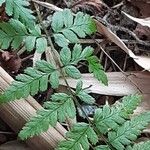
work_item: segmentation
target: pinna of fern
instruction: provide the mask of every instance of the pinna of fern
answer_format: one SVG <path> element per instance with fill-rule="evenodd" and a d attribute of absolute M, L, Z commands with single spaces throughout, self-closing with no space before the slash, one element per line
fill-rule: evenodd
<path fill-rule="evenodd" d="M 19 20 L 11 19 L 7 22 L 1 22 L 0 25 L 0 38 L 1 48 L 3 49 L 7 49 L 11 46 L 13 49 L 17 49 L 23 44 L 24 44 L 27 51 L 31 51 L 35 48 L 38 53 L 43 53 L 45 50 L 47 46 L 47 41 L 45 37 L 42 37 L 40 27 L 38 25 L 34 26 L 36 28 L 32 29 L 28 29 L 24 24 L 22 24 Z"/>

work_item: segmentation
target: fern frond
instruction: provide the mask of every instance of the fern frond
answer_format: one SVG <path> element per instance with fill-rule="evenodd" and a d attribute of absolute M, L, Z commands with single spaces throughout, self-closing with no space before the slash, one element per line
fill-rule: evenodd
<path fill-rule="evenodd" d="M 133 146 L 129 146 L 124 150 L 149 150 L 150 148 L 150 141 L 145 141 L 147 142 L 141 142 L 137 144 L 134 144 Z"/>
<path fill-rule="evenodd" d="M 71 54 L 71 50 L 67 47 L 63 47 L 61 51 L 60 52 L 60 59 L 62 63 L 64 72 L 69 76 L 73 78 L 77 79 L 81 78 L 81 74 L 80 71 L 73 65 L 76 65 L 79 61 L 84 60 L 85 60 L 85 57 L 87 53 L 92 50 L 93 53 L 93 50 L 94 49 L 90 48 L 88 48 L 88 47 L 83 50 L 83 52 L 81 52 L 81 48 L 83 48 L 78 44 L 77 44 L 73 47 L 73 51 Z M 85 54 L 85 55 L 83 54 L 84 52 Z M 76 53 L 75 51 L 76 49 Z M 85 51 L 86 49 L 86 53 Z M 78 56 L 80 57 L 77 57 Z"/>
<path fill-rule="evenodd" d="M 24 43 L 28 51 L 30 51 L 34 49 L 35 45 L 36 45 L 37 52 L 42 52 L 46 49 L 47 45 L 47 41 L 46 38 L 42 37 L 40 30 L 38 26 L 35 26 L 35 29 L 29 30 L 28 29 L 28 28 L 19 21 L 17 20 L 12 19 L 8 22 L 4 22 L 0 23 L 0 44 L 2 49 L 7 49 L 11 46 L 15 49 L 19 48 L 20 45 Z"/>
<path fill-rule="evenodd" d="M 5 9 L 8 16 L 13 16 L 13 18 L 18 20 L 18 19 L 23 23 L 29 27 L 32 27 L 32 29 L 34 24 L 35 18 L 32 14 L 33 13 L 32 10 L 28 9 L 27 7 L 30 5 L 28 1 L 26 0 L 0 0 L 0 5 L 1 5 L 5 2 L 6 7 Z"/>
<path fill-rule="evenodd" d="M 51 100 L 56 103 L 59 103 L 56 105 L 60 106 L 58 112 L 57 110 L 58 117 L 57 117 L 58 119 L 57 120 L 61 122 L 63 122 L 67 119 L 65 118 L 71 117 L 69 118 L 74 118 L 76 114 L 76 111 L 73 100 L 71 96 L 64 93 L 54 93 L 56 94 L 52 95 Z M 51 109 L 52 106 L 50 105 L 52 105 L 51 102 L 45 102 L 44 107 L 47 109 Z"/>
<path fill-rule="evenodd" d="M 63 122 L 64 121 L 69 117 L 72 118 L 74 118 L 76 114 L 76 111 L 73 100 L 72 99 L 70 96 L 64 93 L 59 93 L 52 95 L 52 99 L 51 97 L 52 102 L 45 102 L 44 107 L 47 109 L 43 109 L 37 112 L 37 116 L 33 117 L 23 128 L 21 132 L 19 133 L 19 137 L 24 140 L 25 139 L 29 138 L 27 137 L 32 137 L 32 136 L 40 134 L 42 132 L 47 130 L 49 126 L 49 125 L 54 126 L 56 125 L 57 121 Z"/>
<path fill-rule="evenodd" d="M 105 105 L 102 109 L 100 108 L 96 110 L 94 117 L 94 121 L 97 127 L 101 133 L 105 133 L 112 129 L 115 129 L 125 122 L 128 117 L 129 119 L 129 115 L 133 113 L 133 112 L 136 108 L 140 102 L 141 100 L 140 96 L 138 95 L 132 95 L 124 97 L 122 103 L 117 104 L 112 107 L 108 105 Z"/>
<path fill-rule="evenodd" d="M 77 123 L 79 124 L 75 124 L 72 128 L 71 131 L 67 132 L 67 135 L 66 135 L 68 139 L 59 143 L 57 150 L 80 150 L 84 149 L 85 150 L 89 150 L 90 145 L 89 141 L 90 142 L 95 145 L 98 141 L 98 138 L 95 132 L 90 126 L 89 124 L 83 123 Z"/>
<path fill-rule="evenodd" d="M 144 113 L 136 117 L 131 119 L 131 121 L 127 121 L 121 126 L 116 129 L 116 131 L 112 131 L 108 133 L 108 138 L 111 145 L 118 150 L 124 150 L 125 146 L 131 144 L 131 142 L 137 139 L 137 137 L 148 124 L 149 122 L 150 124 L 150 112 L 145 112 L 147 113 Z"/>
<path fill-rule="evenodd" d="M 68 65 L 63 68 L 65 72 L 68 76 L 72 78 L 77 79 L 81 78 L 81 73 L 80 72 L 75 66 L 71 65 Z"/>
<path fill-rule="evenodd" d="M 78 12 L 74 17 L 72 13 L 69 9 L 65 9 L 61 12 L 55 12 L 52 18 L 52 28 L 54 32 L 54 34 L 55 42 L 61 47 L 69 46 L 67 45 L 70 43 L 78 43 L 79 41 L 78 37 L 83 38 L 87 35 L 90 35 L 96 31 L 96 26 L 94 22 L 90 16 L 88 15 L 83 14 L 82 12 Z"/>
<path fill-rule="evenodd" d="M 25 72 L 25 74 L 21 74 L 16 77 L 16 81 L 12 82 L 11 86 L 5 91 L 3 95 L 0 96 L 0 103 L 5 102 L 12 100 L 23 98 L 26 98 L 29 94 L 33 95 L 37 94 L 38 91 L 45 91 L 47 89 L 49 77 L 54 70 L 55 72 L 55 68 L 52 68 L 52 65 L 51 65 L 45 61 L 40 61 L 36 64 L 37 68 L 39 67 L 38 64 L 40 64 L 40 66 L 45 66 L 39 70 L 35 68 L 30 68 L 32 67 L 27 68 L 24 72 Z"/>
<path fill-rule="evenodd" d="M 67 47 L 65 47 L 61 49 L 60 54 L 60 58 L 63 65 L 65 66 L 69 64 L 71 59 L 71 52 L 69 48 Z"/>

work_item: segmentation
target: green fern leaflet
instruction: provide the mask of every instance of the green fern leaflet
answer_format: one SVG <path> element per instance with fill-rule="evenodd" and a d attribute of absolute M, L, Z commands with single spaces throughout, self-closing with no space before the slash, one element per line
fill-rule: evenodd
<path fill-rule="evenodd" d="M 74 118 L 76 115 L 76 111 L 73 100 L 72 99 L 70 96 L 64 93 L 57 93 L 51 96 L 53 97 L 51 98 L 52 102 L 45 102 L 44 107 L 46 108 L 37 112 L 37 116 L 33 117 L 23 128 L 21 132 L 19 133 L 19 137 L 24 140 L 35 135 L 37 135 L 41 133 L 42 132 L 47 131 L 50 125 L 53 126 L 55 126 L 57 122 L 57 121 L 62 122 L 64 122 L 68 117 L 70 118 Z"/>
<path fill-rule="evenodd" d="M 50 75 L 51 75 L 51 73 L 55 71 L 55 67 L 43 60 L 36 63 L 36 67 L 38 68 L 32 68 L 30 67 L 26 69 L 24 74 L 21 74 L 16 77 L 17 80 L 13 82 L 9 88 L 6 91 L 3 95 L 0 95 L 0 103 L 5 102 L 12 100 L 23 98 L 25 98 L 31 94 L 32 95 L 34 95 L 38 93 L 38 91 L 44 91 L 47 89 Z M 38 69 L 39 68 L 41 69 Z"/>
<path fill-rule="evenodd" d="M 118 103 L 116 104 L 112 107 L 108 105 L 105 105 L 102 109 L 100 108 L 95 111 L 94 120 L 96 126 L 99 130 L 102 133 L 106 133 L 112 129 L 115 129 L 124 123 L 129 117 L 129 115 L 133 113 L 133 112 L 137 107 L 141 100 L 141 97 L 138 95 L 130 95 L 125 97 L 124 97 L 121 103 Z"/>
<path fill-rule="evenodd" d="M 79 42 L 79 38 L 77 37 L 84 38 L 85 38 L 86 35 L 90 35 L 95 32 L 96 32 L 96 26 L 94 22 L 90 16 L 81 12 L 79 12 L 74 16 L 70 10 L 69 9 L 65 9 L 61 12 L 55 12 L 52 18 L 52 28 L 54 32 L 54 34 L 55 42 L 61 47 L 69 46 L 67 45 L 70 43 L 77 43 Z"/>
<path fill-rule="evenodd" d="M 47 46 L 47 42 L 46 38 L 42 37 L 41 34 L 40 28 L 37 26 L 35 26 L 35 28 L 31 30 L 27 30 L 29 29 L 20 22 L 20 21 L 12 19 L 8 22 L 4 22 L 0 23 L 0 44 L 2 49 L 8 49 L 10 45 L 12 48 L 17 49 L 24 43 L 27 50 L 30 51 L 36 48 L 37 52 L 41 53 L 45 50 Z"/>

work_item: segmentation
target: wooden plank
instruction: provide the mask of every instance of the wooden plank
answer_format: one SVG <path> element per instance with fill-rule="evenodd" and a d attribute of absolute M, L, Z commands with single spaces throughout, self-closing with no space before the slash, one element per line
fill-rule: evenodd
<path fill-rule="evenodd" d="M 35 115 L 37 110 L 43 107 L 34 99 L 30 96 L 28 98 L 14 101 L 0 106 L 0 117 L 17 133 L 18 133 L 25 123 L 34 115 Z M 58 122 L 56 128 L 50 127 L 47 132 L 45 132 L 38 136 L 31 138 L 27 140 L 27 144 L 33 149 L 40 150 L 45 150 L 54 149 L 59 141 L 63 139 L 64 139 L 64 135 L 66 131 Z M 13 80 L 12 77 L 10 77 L 8 73 L 0 67 L 0 91 L 4 91 L 9 85 Z"/>

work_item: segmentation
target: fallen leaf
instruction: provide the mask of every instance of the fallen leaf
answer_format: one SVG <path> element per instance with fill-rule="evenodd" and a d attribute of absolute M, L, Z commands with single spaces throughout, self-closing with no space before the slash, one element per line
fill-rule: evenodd
<path fill-rule="evenodd" d="M 118 36 L 117 36 L 108 28 L 101 23 L 99 21 L 95 20 L 97 27 L 97 32 L 101 33 L 103 35 L 108 39 L 113 42 L 121 48 L 127 53 L 129 53 L 129 51 L 132 55 L 132 51 L 129 49 L 127 47 Z M 134 54 L 133 55 L 134 57 Z"/>
<path fill-rule="evenodd" d="M 35 67 L 36 62 L 41 60 L 42 54 L 37 52 L 38 51 L 35 51 L 33 59 L 33 67 Z"/>
<path fill-rule="evenodd" d="M 110 73 L 106 73 L 109 83 L 108 81 L 108 86 L 106 86 L 101 83 L 90 74 L 82 74 L 83 88 L 85 88 L 89 87 L 89 90 L 93 93 L 105 95 L 122 96 L 133 94 L 138 92 L 137 86 L 140 90 L 141 90 L 143 94 L 150 94 L 150 73 L 148 72 L 142 72 L 138 73 L 130 72 L 128 78 L 123 74 L 120 72 L 112 72 Z M 77 80 L 69 78 L 67 78 L 67 80 L 69 84 L 72 88 L 75 88 L 77 83 Z M 63 79 L 61 79 L 59 84 L 66 85 Z M 132 79 L 133 83 L 131 81 Z"/>
<path fill-rule="evenodd" d="M 124 12 L 123 12 L 127 17 L 136 22 L 142 25 L 143 26 L 148 26 L 150 29 L 150 17 L 148 18 L 142 19 L 134 17 Z"/>
<path fill-rule="evenodd" d="M 135 57 L 134 61 L 143 68 L 148 71 L 150 71 L 150 57 L 148 56 L 136 56 L 136 59 Z"/>
<path fill-rule="evenodd" d="M 104 35 L 108 39 L 113 42 L 117 45 L 129 55 L 137 64 L 146 70 L 150 71 L 150 57 L 144 56 L 136 56 L 123 42 L 119 37 L 112 32 L 109 28 L 105 26 L 100 22 L 96 20 L 95 20 L 97 27 L 97 32 L 99 32 L 99 33 Z"/>

